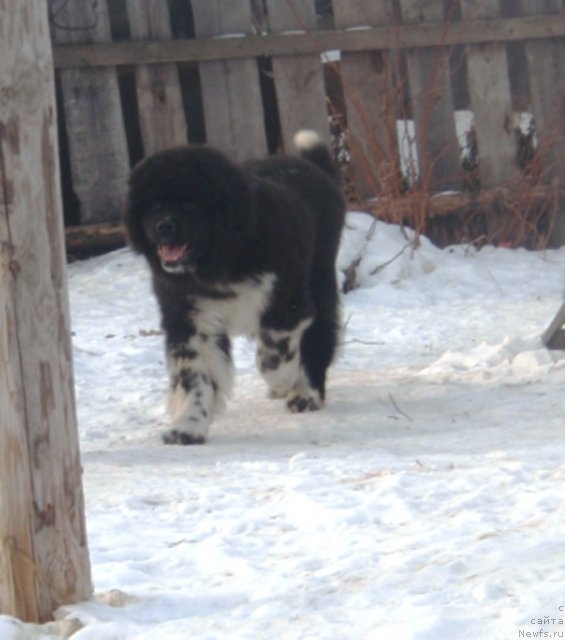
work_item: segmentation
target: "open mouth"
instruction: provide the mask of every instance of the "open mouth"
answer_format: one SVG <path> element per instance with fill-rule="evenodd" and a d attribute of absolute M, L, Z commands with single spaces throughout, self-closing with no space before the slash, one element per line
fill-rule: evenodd
<path fill-rule="evenodd" d="M 158 246 L 158 252 L 163 269 L 172 271 L 185 270 L 188 260 L 188 245 L 174 245 L 162 244 Z"/>

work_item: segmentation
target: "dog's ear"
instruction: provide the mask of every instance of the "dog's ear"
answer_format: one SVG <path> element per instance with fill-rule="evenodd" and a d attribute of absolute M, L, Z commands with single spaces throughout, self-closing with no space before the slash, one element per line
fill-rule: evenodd
<path fill-rule="evenodd" d="M 151 244 L 144 229 L 145 215 L 148 206 L 155 207 L 159 201 L 161 185 L 169 176 L 167 158 L 165 154 L 156 154 L 140 161 L 132 170 L 128 184 L 128 192 L 123 212 L 123 220 L 126 230 L 127 241 L 135 252 L 149 256 L 153 253 Z"/>

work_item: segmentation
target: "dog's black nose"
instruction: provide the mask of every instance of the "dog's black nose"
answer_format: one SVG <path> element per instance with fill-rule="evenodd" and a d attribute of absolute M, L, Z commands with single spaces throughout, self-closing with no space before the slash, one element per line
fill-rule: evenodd
<path fill-rule="evenodd" d="M 155 228 L 158 240 L 160 244 L 175 244 L 172 241 L 176 239 L 178 235 L 177 233 L 178 229 L 176 221 L 171 218 L 165 218 L 157 223 Z"/>

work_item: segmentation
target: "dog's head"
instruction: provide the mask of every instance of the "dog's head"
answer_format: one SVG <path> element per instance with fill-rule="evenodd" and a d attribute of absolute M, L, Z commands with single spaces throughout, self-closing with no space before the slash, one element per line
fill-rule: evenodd
<path fill-rule="evenodd" d="M 153 268 L 174 276 L 189 274 L 199 279 L 218 278 L 224 275 L 233 254 L 253 229 L 253 209 L 251 201 L 251 188 L 245 173 L 218 151 L 207 147 L 188 146 L 163 151 L 149 157 L 137 165 L 131 174 L 129 195 L 124 217 L 129 241 L 132 247 L 147 258 Z"/>

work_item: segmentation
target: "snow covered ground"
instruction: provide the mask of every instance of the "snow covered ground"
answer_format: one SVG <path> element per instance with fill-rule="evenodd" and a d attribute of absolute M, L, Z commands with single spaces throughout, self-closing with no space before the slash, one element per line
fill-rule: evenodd
<path fill-rule="evenodd" d="M 369 216 L 350 213 L 340 256 L 341 270 L 362 254 L 356 278 L 360 287 L 343 298 L 344 344 L 329 380 L 327 409 L 299 417 L 285 412 L 282 401 L 268 400 L 253 364 L 254 344 L 241 338 L 234 347 L 238 371 L 234 397 L 203 447 L 162 446 L 166 378 L 158 316 L 144 263 L 126 250 L 70 266 L 76 378 L 90 549 L 96 593 L 93 601 L 61 609 L 60 618 L 78 618 L 83 626 L 72 638 L 79 640 L 282 639 L 453 640 L 502 640 L 526 637 L 565 637 L 565 521 L 564 354 L 545 351 L 538 337 L 560 306 L 565 285 L 565 249 L 538 253 L 507 249 L 456 247 L 440 251 L 424 240 L 416 251 L 400 228 L 379 223 L 368 241 Z M 56 637 L 53 627 L 34 628 L 0 616 L 1 640 Z"/>

